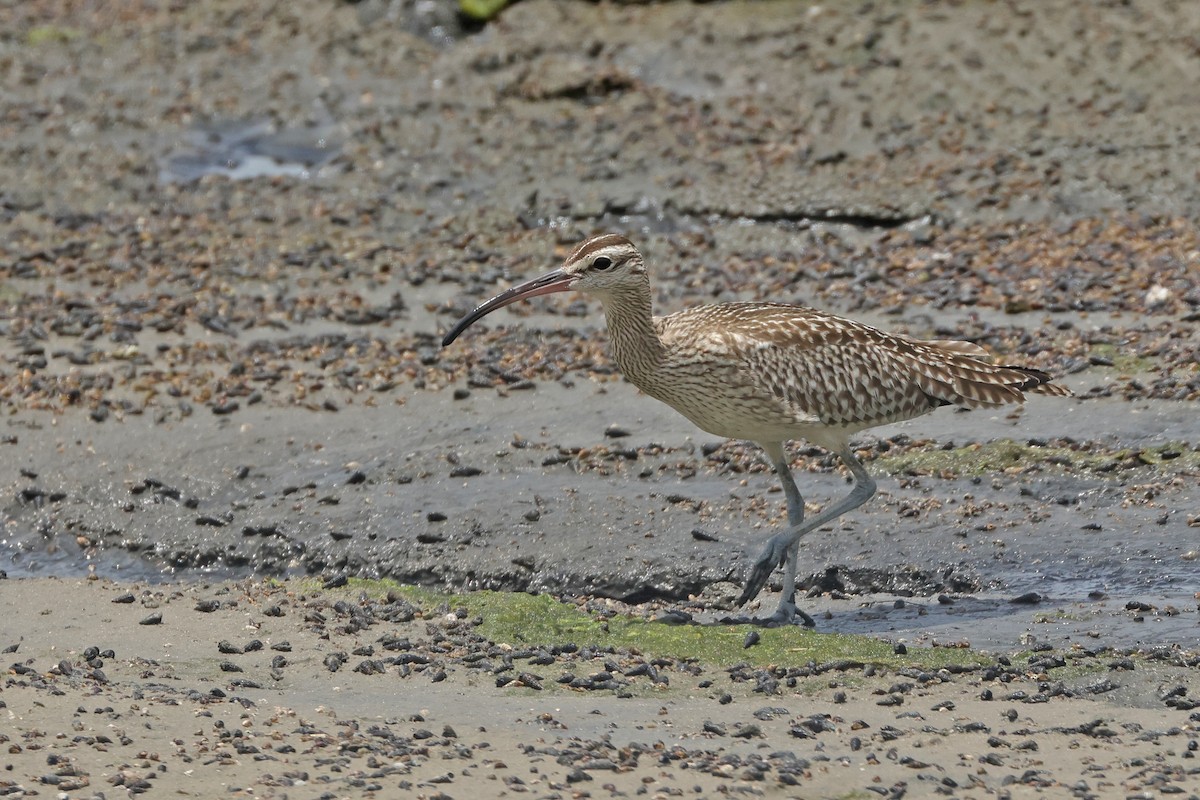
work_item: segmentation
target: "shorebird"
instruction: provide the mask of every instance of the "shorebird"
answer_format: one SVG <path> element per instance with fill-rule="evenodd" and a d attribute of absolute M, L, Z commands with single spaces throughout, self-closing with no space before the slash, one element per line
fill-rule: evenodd
<path fill-rule="evenodd" d="M 498 308 L 538 295 L 577 290 L 600 300 L 605 314 L 613 358 L 627 380 L 648 395 L 669 404 L 703 430 L 720 437 L 755 441 L 763 448 L 781 483 L 787 506 L 788 528 L 772 537 L 753 566 L 737 605 L 743 605 L 757 596 L 777 567 L 784 566 L 781 602 L 769 621 L 786 625 L 799 616 L 810 626 L 813 620 L 795 605 L 799 541 L 803 536 L 866 502 L 877 487 L 849 445 L 849 437 L 865 429 L 923 415 L 941 406 L 992 407 L 1024 401 L 1026 392 L 1063 396 L 1071 393 L 1038 369 L 992 364 L 990 353 L 972 342 L 947 340 L 920 340 L 804 306 L 770 302 L 746 302 L 699 306 L 658 318 L 652 314 L 650 283 L 644 257 L 626 237 L 610 233 L 585 240 L 570 253 L 560 267 L 495 295 L 467 314 L 442 339 L 447 347 L 471 324 Z M 791 472 L 784 445 L 800 438 L 837 454 L 853 477 L 852 491 L 806 521 L 803 500 Z"/>

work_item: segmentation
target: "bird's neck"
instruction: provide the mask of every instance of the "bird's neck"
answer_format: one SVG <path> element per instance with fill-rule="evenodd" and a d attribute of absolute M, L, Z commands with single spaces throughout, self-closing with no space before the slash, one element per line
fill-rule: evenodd
<path fill-rule="evenodd" d="M 649 286 L 642 291 L 630 292 L 600 298 L 604 307 L 611 350 L 613 357 L 626 379 L 645 391 L 649 391 L 665 352 L 664 348 L 653 321 Z"/>

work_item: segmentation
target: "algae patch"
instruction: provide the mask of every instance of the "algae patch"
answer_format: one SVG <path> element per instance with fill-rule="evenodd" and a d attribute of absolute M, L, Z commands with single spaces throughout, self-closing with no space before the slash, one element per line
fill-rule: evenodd
<path fill-rule="evenodd" d="M 1150 358 L 1133 354 L 1115 345 L 1107 344 L 1097 344 L 1092 346 L 1090 353 L 1094 366 L 1105 367 L 1123 373 L 1141 373 L 1153 371 L 1157 363 Z"/>
<path fill-rule="evenodd" d="M 1168 442 L 1148 447 L 1111 450 L 1096 445 L 1034 444 L 1005 439 L 982 443 L 975 443 L 959 447 L 919 449 L 892 456 L 881 457 L 875 463 L 887 473 L 903 475 L 934 475 L 945 478 L 981 476 L 1000 473 L 1013 474 L 1038 471 L 1103 475 L 1143 466 L 1155 466 L 1171 472 L 1190 470 L 1200 466 L 1200 451 L 1183 442 Z"/>
<path fill-rule="evenodd" d="M 68 43 L 82 35 L 80 31 L 72 28 L 52 25 L 45 25 L 32 28 L 26 35 L 26 40 L 29 45 L 36 46 L 47 44 L 61 44 Z"/>
<path fill-rule="evenodd" d="M 599 614 L 549 596 L 486 591 L 455 595 L 434 593 L 428 590 L 381 581 L 351 580 L 351 587 L 370 593 L 391 593 L 422 605 L 428 617 L 433 607 L 465 608 L 469 617 L 479 617 L 478 632 L 492 641 L 520 648 L 569 644 L 633 651 L 645 656 L 697 661 L 709 665 L 727 667 L 739 664 L 788 667 L 837 662 L 855 662 L 891 667 L 915 666 L 931 670 L 953 665 L 966 666 L 985 662 L 973 652 L 950 648 L 915 648 L 899 656 L 890 643 L 864 636 L 824 633 L 796 627 L 756 628 L 745 625 L 670 625 L 632 614 Z M 750 630 L 758 631 L 759 642 L 748 648 L 743 645 Z"/>

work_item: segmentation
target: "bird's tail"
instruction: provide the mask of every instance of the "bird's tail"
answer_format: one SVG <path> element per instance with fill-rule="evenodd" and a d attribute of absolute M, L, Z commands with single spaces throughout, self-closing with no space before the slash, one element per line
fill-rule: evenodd
<path fill-rule="evenodd" d="M 1072 392 L 1067 388 L 1059 384 L 1051 383 L 1052 376 L 1041 370 L 1026 367 L 1011 365 L 997 366 L 997 370 L 1005 370 L 1021 374 L 1024 379 L 1008 384 L 1013 388 L 1019 391 L 1051 396 L 1072 396 Z"/>
<path fill-rule="evenodd" d="M 968 343 L 938 341 L 930 344 L 937 348 L 938 357 L 922 361 L 920 373 L 921 387 L 929 397 L 943 404 L 954 404 L 970 408 L 995 407 L 1006 404 L 1024 402 L 1026 392 L 1052 396 L 1068 396 L 1072 393 L 1065 387 L 1051 382 L 1053 378 L 1047 373 L 1037 369 L 1014 365 L 995 365 L 980 357 L 978 346 Z"/>
<path fill-rule="evenodd" d="M 1027 391 L 1037 394 L 1062 397 L 1073 396 L 1072 392 L 1065 386 L 1050 382 L 1051 376 L 1044 372 L 1027 368 L 1008 367 L 1012 369 L 1016 369 L 1032 374 L 1031 378 L 1037 382 L 1021 387 L 1022 391 Z"/>

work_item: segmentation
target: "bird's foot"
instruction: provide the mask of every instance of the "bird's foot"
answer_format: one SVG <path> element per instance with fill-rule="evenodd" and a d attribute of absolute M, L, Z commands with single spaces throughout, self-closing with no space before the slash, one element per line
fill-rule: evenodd
<path fill-rule="evenodd" d="M 766 584 L 769 577 L 773 571 L 784 563 L 788 548 L 791 544 L 790 538 L 785 534 L 777 534 L 768 541 L 763 551 L 755 563 L 748 578 L 744 589 L 737 602 L 737 606 L 742 606 L 757 596 Z"/>
<path fill-rule="evenodd" d="M 779 626 L 792 625 L 798 617 L 804 627 L 815 628 L 815 622 L 812 617 L 796 606 L 794 597 L 782 599 L 776 611 L 767 619 L 767 623 L 772 626 Z"/>

